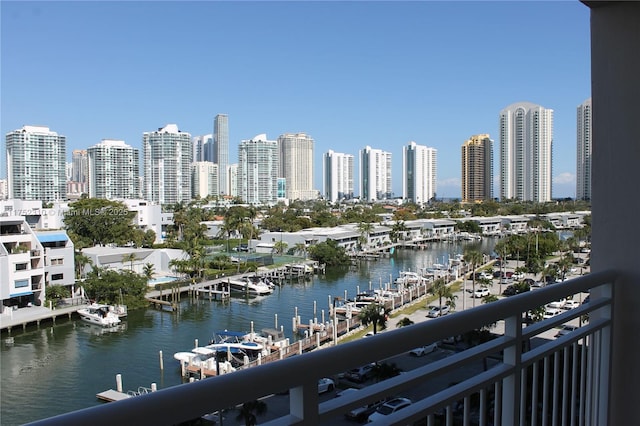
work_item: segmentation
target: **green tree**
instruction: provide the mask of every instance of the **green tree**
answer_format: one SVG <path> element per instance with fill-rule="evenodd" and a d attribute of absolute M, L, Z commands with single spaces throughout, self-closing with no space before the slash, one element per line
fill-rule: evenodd
<path fill-rule="evenodd" d="M 358 226 L 358 229 L 360 233 L 359 241 L 361 246 L 363 248 L 367 246 L 369 241 L 370 234 L 373 230 L 375 226 L 371 223 L 367 222 L 360 222 Z"/>
<path fill-rule="evenodd" d="M 92 265 L 92 261 L 88 256 L 83 255 L 81 251 L 74 251 L 74 259 L 76 270 L 76 279 L 81 279 L 85 275 L 84 270 L 86 265 Z"/>
<path fill-rule="evenodd" d="M 382 330 L 386 329 L 386 325 L 390 311 L 390 310 L 381 305 L 377 303 L 372 303 L 362 309 L 359 315 L 360 320 L 363 326 L 373 325 L 373 329 L 374 335 L 377 334 L 378 326 Z"/>
<path fill-rule="evenodd" d="M 344 247 L 338 245 L 337 241 L 330 239 L 326 240 L 326 241 L 312 245 L 308 249 L 308 251 L 310 258 L 328 266 L 344 266 L 350 264 L 350 259 L 345 250 Z"/>
<path fill-rule="evenodd" d="M 67 287 L 60 285 L 48 285 L 45 290 L 45 303 L 51 302 L 54 307 L 60 299 L 70 297 L 70 291 Z"/>
<path fill-rule="evenodd" d="M 263 415 L 267 410 L 267 405 L 264 401 L 260 400 L 254 400 L 246 402 L 238 409 L 238 413 L 236 417 L 236 421 L 244 421 L 245 426 L 253 426 L 257 424 L 257 416 Z"/>
<path fill-rule="evenodd" d="M 446 299 L 454 301 L 456 296 L 454 294 L 450 287 L 448 286 L 443 278 L 438 278 L 433 282 L 431 286 L 428 290 L 429 294 L 431 294 L 438 298 L 439 302 L 439 307 L 441 310 L 443 303 L 443 299 Z M 454 302 L 452 308 L 456 307 Z"/>
<path fill-rule="evenodd" d="M 83 247 L 130 241 L 134 229 L 132 222 L 135 213 L 129 211 L 124 203 L 104 199 L 89 198 L 78 200 L 72 203 L 64 218 L 65 228 L 74 243 L 75 247 Z"/>
<path fill-rule="evenodd" d="M 147 282 L 145 277 L 130 271 L 118 271 L 95 268 L 87 277 L 83 284 L 87 297 L 100 303 L 111 304 L 117 304 L 121 301 L 131 309 L 148 306 L 145 297 L 147 290 Z"/>
<path fill-rule="evenodd" d="M 148 281 L 152 279 L 155 272 L 155 268 L 153 264 L 151 263 L 146 263 L 143 267 L 143 273 L 147 280 Z"/>
<path fill-rule="evenodd" d="M 276 254 L 281 255 L 287 250 L 288 246 L 288 245 L 286 242 L 282 241 L 278 241 L 274 243 L 274 249 Z"/>
<path fill-rule="evenodd" d="M 133 271 L 133 263 L 137 258 L 135 254 L 136 253 L 129 253 L 122 256 L 122 263 L 129 262 L 130 262 L 130 271 L 134 272 Z"/>
<path fill-rule="evenodd" d="M 295 253 L 300 254 L 302 254 L 306 259 L 307 248 L 305 243 L 296 243 L 294 247 L 294 249 Z"/>
<path fill-rule="evenodd" d="M 476 269 L 481 263 L 483 259 L 482 253 L 477 250 L 473 249 L 466 249 L 464 255 L 464 261 L 472 265 L 472 270 L 471 274 L 472 280 L 472 292 L 475 293 L 476 275 Z M 475 308 L 475 296 L 473 299 L 473 305 Z"/>

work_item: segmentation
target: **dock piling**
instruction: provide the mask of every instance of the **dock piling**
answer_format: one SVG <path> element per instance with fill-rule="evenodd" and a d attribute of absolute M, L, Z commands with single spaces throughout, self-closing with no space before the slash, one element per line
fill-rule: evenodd
<path fill-rule="evenodd" d="M 164 370 L 163 359 L 163 351 L 161 350 L 160 349 L 159 354 L 160 370 L 162 371 Z"/>
<path fill-rule="evenodd" d="M 116 377 L 116 390 L 121 393 L 123 392 L 122 376 L 121 374 L 117 374 Z"/>

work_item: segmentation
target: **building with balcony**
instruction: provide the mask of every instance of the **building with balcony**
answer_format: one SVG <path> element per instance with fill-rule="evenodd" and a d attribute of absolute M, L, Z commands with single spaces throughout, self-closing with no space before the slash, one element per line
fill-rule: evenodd
<path fill-rule="evenodd" d="M 117 199 L 123 199 L 138 198 L 140 193 L 139 182 L 139 150 L 127 145 L 123 140 L 115 140 L 105 139 L 88 149 L 88 172 L 89 194 L 90 198 Z"/>
<path fill-rule="evenodd" d="M 219 165 L 218 166 L 219 170 L 226 171 L 229 164 L 229 131 L 228 114 L 217 114 L 214 119 L 212 159 L 205 159 L 205 161 L 211 161 Z M 231 195 L 228 191 L 229 186 L 227 176 L 224 172 L 220 176 L 218 193 L 220 194 Z"/>
<path fill-rule="evenodd" d="M 524 201 L 545 202 L 550 201 L 552 197 L 552 154 L 553 132 L 553 110 L 528 102 L 521 102 L 510 105 L 502 110 L 499 117 L 500 163 L 500 196 L 502 200 L 511 199 L 516 199 Z"/>
<path fill-rule="evenodd" d="M 219 194 L 219 168 L 217 164 L 206 161 L 200 161 L 192 163 L 192 197 L 202 199 L 210 196 L 217 197 Z"/>
<path fill-rule="evenodd" d="M 591 200 L 592 148 L 592 106 L 591 97 L 577 107 L 577 144 L 576 167 L 576 199 L 581 200 Z"/>
<path fill-rule="evenodd" d="M 188 202 L 191 198 L 191 167 L 193 150 L 190 134 L 179 130 L 177 125 L 170 124 L 153 132 L 144 132 L 143 137 L 144 179 L 144 199 L 162 204 L 174 204 L 180 202 Z"/>
<path fill-rule="evenodd" d="M 278 145 L 277 141 L 268 140 L 266 134 L 260 134 L 249 140 L 243 140 L 239 146 L 239 161 L 237 178 L 238 188 L 238 196 L 246 203 L 255 205 L 262 204 L 274 204 L 277 202 L 278 188 Z"/>
<path fill-rule="evenodd" d="M 6 134 L 7 173 L 9 192 L 8 197 L 26 200 L 57 201 L 66 199 L 66 137 L 59 134 L 43 126 L 25 126 L 21 128 Z"/>
<path fill-rule="evenodd" d="M 478 202 L 493 199 L 493 143 L 488 134 L 480 134 L 474 135 L 462 145 L 461 151 L 462 165 L 462 176 L 461 183 L 463 203 Z"/>
<path fill-rule="evenodd" d="M 64 286 L 68 287 L 72 296 L 75 292 L 75 270 L 74 247 L 73 243 L 64 230 L 57 230 L 55 231 L 36 231 L 35 235 L 44 250 L 44 258 L 45 274 L 44 278 L 45 288 L 53 285 Z"/>
<path fill-rule="evenodd" d="M 332 202 L 354 198 L 354 156 L 350 154 L 338 153 L 330 150 L 323 155 L 323 194 L 324 198 Z"/>
<path fill-rule="evenodd" d="M 388 199 L 392 198 L 392 153 L 366 146 L 366 147 L 360 151 L 359 184 L 360 199 L 364 201 L 375 201 Z"/>
<path fill-rule="evenodd" d="M 306 200 L 317 199 L 318 194 L 313 185 L 314 167 L 314 140 L 311 136 L 304 133 L 286 133 L 278 136 L 279 166 L 278 177 L 286 179 L 286 194 L 285 198 L 289 200 Z"/>
<path fill-rule="evenodd" d="M 436 196 L 437 186 L 437 149 L 419 145 L 412 141 L 403 149 L 403 199 L 419 205 L 426 203 Z"/>

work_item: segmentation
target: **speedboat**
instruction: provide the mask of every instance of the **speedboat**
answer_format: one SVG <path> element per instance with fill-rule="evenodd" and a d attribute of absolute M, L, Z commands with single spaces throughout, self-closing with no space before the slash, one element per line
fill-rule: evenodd
<path fill-rule="evenodd" d="M 104 327 L 116 327 L 121 321 L 117 313 L 112 308 L 110 305 L 106 305 L 94 303 L 85 308 L 82 308 L 77 311 L 83 321 L 85 321 L 91 324 L 98 325 Z"/>
<path fill-rule="evenodd" d="M 238 292 L 242 292 L 254 295 L 263 295 L 270 294 L 275 290 L 266 283 L 259 277 L 243 277 L 240 279 L 229 280 L 230 290 Z"/>

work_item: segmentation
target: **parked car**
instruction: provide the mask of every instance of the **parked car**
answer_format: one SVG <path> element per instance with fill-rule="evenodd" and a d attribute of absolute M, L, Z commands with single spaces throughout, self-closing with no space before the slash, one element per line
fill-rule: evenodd
<path fill-rule="evenodd" d="M 486 287 L 481 287 L 476 289 L 473 295 L 474 298 L 481 298 L 490 295 L 490 292 L 488 288 Z"/>
<path fill-rule="evenodd" d="M 518 294 L 518 292 L 515 286 L 513 285 L 508 285 L 505 289 L 502 294 L 504 296 L 512 296 Z"/>
<path fill-rule="evenodd" d="M 406 398 L 398 397 L 390 400 L 379 406 L 368 418 L 368 422 L 380 421 L 385 419 L 387 415 L 394 413 L 402 409 L 407 407 L 413 403 L 410 399 Z"/>
<path fill-rule="evenodd" d="M 447 305 L 443 305 L 442 307 L 436 306 L 430 306 L 429 309 L 427 316 L 431 318 L 436 318 L 440 316 L 443 316 L 449 313 L 450 307 Z"/>
<path fill-rule="evenodd" d="M 344 414 L 346 418 L 352 420 L 362 423 L 367 421 L 369 415 L 373 413 L 378 407 L 388 400 L 385 398 L 354 409 Z M 357 392 L 359 389 L 352 388 L 349 388 L 337 393 L 335 397 L 339 397 L 353 392 Z"/>
<path fill-rule="evenodd" d="M 480 277 L 481 279 L 492 280 L 493 278 L 493 274 L 489 272 L 485 271 L 483 272 L 481 272 Z"/>
<path fill-rule="evenodd" d="M 521 280 L 525 278 L 525 274 L 521 272 L 514 272 L 511 277 L 515 280 Z"/>
<path fill-rule="evenodd" d="M 544 320 L 545 319 L 548 319 L 560 314 L 561 312 L 562 314 L 562 310 L 558 308 L 554 308 L 550 307 L 547 306 L 543 315 Z"/>
<path fill-rule="evenodd" d="M 335 387 L 335 383 L 332 379 L 328 378 L 322 378 L 318 380 L 318 393 L 320 394 L 331 391 L 336 388 Z"/>
<path fill-rule="evenodd" d="M 360 383 L 364 382 L 372 376 L 374 367 L 375 367 L 375 363 L 372 363 L 356 368 L 350 370 L 345 373 L 345 378 L 353 382 Z"/>
<path fill-rule="evenodd" d="M 433 343 L 431 344 L 412 349 L 409 353 L 410 355 L 420 357 L 435 351 L 437 348 L 437 343 Z"/>
<path fill-rule="evenodd" d="M 563 308 L 567 310 L 575 308 L 580 306 L 580 304 L 578 301 L 571 299 L 570 300 L 566 300 L 564 305 Z"/>
<path fill-rule="evenodd" d="M 565 299 L 561 299 L 559 300 L 553 301 L 547 304 L 547 307 L 552 308 L 561 309 L 565 307 L 566 301 Z"/>
<path fill-rule="evenodd" d="M 556 334 L 555 337 L 560 337 L 578 329 L 578 326 L 564 324 Z"/>

